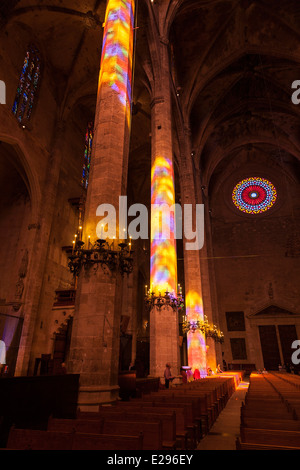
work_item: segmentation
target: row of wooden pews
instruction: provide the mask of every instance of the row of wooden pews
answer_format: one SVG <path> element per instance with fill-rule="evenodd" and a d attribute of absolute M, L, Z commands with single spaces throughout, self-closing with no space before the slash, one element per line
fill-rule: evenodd
<path fill-rule="evenodd" d="M 299 377 L 280 373 L 269 373 L 265 374 L 251 374 L 250 379 L 250 385 L 241 409 L 241 418 L 240 437 L 237 441 L 236 446 L 237 450 L 300 450 L 300 389 Z"/>
<path fill-rule="evenodd" d="M 78 410 L 76 419 L 65 419 L 49 418 L 47 430 L 35 430 L 11 428 L 7 444 L 7 449 L 58 450 L 178 450 L 196 449 L 198 443 L 213 424 L 236 388 L 235 378 L 226 376 L 213 376 L 166 390 L 162 390 L 145 394 L 140 398 L 133 398 L 128 401 L 118 401 L 113 404 L 100 406 L 98 412 L 86 412 Z"/>

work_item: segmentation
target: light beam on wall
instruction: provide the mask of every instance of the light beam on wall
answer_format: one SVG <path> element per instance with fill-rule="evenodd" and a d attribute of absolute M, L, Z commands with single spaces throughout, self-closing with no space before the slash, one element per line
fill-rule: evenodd
<path fill-rule="evenodd" d="M 134 37 L 135 0 L 108 0 L 104 28 L 104 32 L 101 63 L 101 68 L 99 80 L 99 92 L 101 87 L 107 85 L 117 93 L 122 107 L 125 113 L 128 128 L 130 128 L 131 114 L 132 86 L 133 47 Z"/>
<path fill-rule="evenodd" d="M 151 182 L 151 207 L 152 205 L 151 217 L 151 291 L 158 295 L 167 291 L 176 296 L 177 288 L 177 260 L 175 234 L 175 212 L 174 214 L 175 197 L 173 163 L 170 159 L 159 156 L 154 160 L 152 167 Z M 162 210 L 164 204 L 166 210 Z"/>
<path fill-rule="evenodd" d="M 205 335 L 199 329 L 194 332 L 188 332 L 187 336 L 188 358 L 188 365 L 191 366 L 192 370 L 198 369 L 201 377 L 205 377 L 207 375 L 206 362 L 206 342 Z M 202 321 L 204 320 L 203 303 L 202 297 L 197 292 L 193 291 L 188 291 L 186 298 L 186 314 L 188 321 L 193 322 Z"/>

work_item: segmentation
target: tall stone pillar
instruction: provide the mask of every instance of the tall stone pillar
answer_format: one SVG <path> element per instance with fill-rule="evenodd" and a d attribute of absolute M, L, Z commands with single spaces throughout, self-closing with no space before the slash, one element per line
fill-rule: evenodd
<path fill-rule="evenodd" d="M 23 304 L 18 313 L 24 320 L 15 372 L 15 376 L 24 376 L 33 374 L 34 364 L 34 350 L 33 346 L 34 342 L 34 334 L 38 313 L 44 273 L 47 256 L 49 240 L 55 207 L 57 192 L 65 139 L 65 126 L 63 122 L 57 121 L 56 125 L 48 161 L 47 166 L 47 176 L 44 187 L 43 196 L 39 204 L 38 211 L 28 227 L 30 231 L 27 244 L 28 254 L 28 272 L 24 284 L 24 292 L 21 300 Z"/>
<path fill-rule="evenodd" d="M 131 97 L 134 17 L 135 13 L 135 0 L 108 0 L 105 22 L 101 65 L 95 121 L 95 127 L 91 168 L 85 213 L 85 223 L 83 231 L 83 241 L 87 243 L 89 236 L 92 243 L 99 238 L 105 238 L 105 232 L 100 234 L 100 219 L 96 214 L 98 206 L 102 204 L 110 204 L 115 208 L 117 225 L 119 216 L 119 197 L 126 194 L 128 158 L 131 118 Z M 105 272 L 99 264 L 97 269 L 83 270 L 79 276 L 69 362 L 68 367 L 71 372 L 80 374 L 80 385 L 78 406 L 82 409 L 93 411 L 98 409 L 100 403 L 113 401 L 118 395 L 118 375 L 120 332 L 120 322 L 122 311 L 122 276 L 117 273 Z M 124 227 L 119 227 L 119 240 L 125 237 L 120 234 Z"/>
<path fill-rule="evenodd" d="M 177 291 L 177 264 L 175 230 L 175 218 L 172 210 L 167 216 L 158 209 L 164 204 L 168 207 L 175 205 L 175 196 L 173 162 L 172 127 L 168 42 L 160 39 L 160 71 L 155 83 L 154 98 L 152 102 L 152 164 L 151 187 L 151 263 L 150 290 L 156 296 L 163 295 L 167 292 L 176 297 Z M 162 376 L 167 362 L 171 364 L 173 374 L 178 374 L 180 365 L 178 313 L 169 306 L 164 306 L 160 309 L 155 305 L 150 314 L 150 376 Z"/>
<path fill-rule="evenodd" d="M 191 250 L 187 249 L 187 241 L 184 237 L 184 264 L 185 278 L 186 314 L 188 322 L 204 321 L 204 310 L 203 293 L 202 276 L 199 250 Z M 194 233 L 196 230 L 196 207 L 197 201 L 193 167 L 191 157 L 192 151 L 190 129 L 185 127 L 182 145 L 185 158 L 182 158 L 180 175 L 181 181 L 181 193 L 183 205 L 192 205 L 193 220 L 191 222 Z M 206 343 L 204 334 L 200 331 L 196 329 L 195 333 L 191 331 L 187 333 L 188 364 L 193 370 L 198 369 L 202 378 L 207 375 L 206 364 Z M 198 227 L 198 229 L 204 231 L 204 227 Z"/>

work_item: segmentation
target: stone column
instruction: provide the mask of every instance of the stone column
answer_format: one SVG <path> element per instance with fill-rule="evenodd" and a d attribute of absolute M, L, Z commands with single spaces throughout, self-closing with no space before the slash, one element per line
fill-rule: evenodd
<path fill-rule="evenodd" d="M 151 269 L 150 290 L 157 296 L 161 293 L 162 297 L 167 290 L 174 296 L 177 292 L 177 263 L 174 218 L 174 212 L 168 220 L 163 215 L 159 215 L 159 210 L 154 210 L 152 205 L 160 205 L 165 204 L 169 207 L 175 204 L 174 173 L 173 166 L 172 125 L 168 41 L 160 39 L 159 72 L 154 84 L 154 98 L 152 102 L 152 170 L 151 202 L 152 206 L 151 216 Z M 178 374 L 180 365 L 178 313 L 168 306 L 160 308 L 154 307 L 150 314 L 150 376 L 162 376 L 167 362 L 171 363 L 173 376 Z M 164 221 L 170 230 L 169 233 L 163 233 L 164 227 Z M 162 232 L 161 239 L 158 234 Z"/>
<path fill-rule="evenodd" d="M 199 250 L 193 250 L 187 249 L 190 242 L 184 236 L 184 261 L 185 283 L 185 292 L 186 312 L 187 320 L 191 322 L 204 319 L 204 311 L 202 277 Z M 193 231 L 196 231 L 196 207 L 197 201 L 192 158 L 191 136 L 190 129 L 186 127 L 183 134 L 181 167 L 180 171 L 181 187 L 181 197 L 183 208 L 183 215 L 184 213 L 184 205 L 191 205 L 193 217 L 192 224 Z M 192 367 L 192 371 L 198 369 L 202 378 L 206 376 L 206 344 L 204 335 L 199 331 L 193 332 L 188 332 L 187 336 L 188 358 L 188 365 Z M 205 227 L 197 227 L 202 231 Z M 184 215 L 184 223 L 187 220 Z M 186 227 L 184 227 L 184 233 L 186 233 Z"/>
<path fill-rule="evenodd" d="M 198 185 L 198 194 L 197 199 L 202 201 L 204 205 L 205 215 L 205 241 L 203 249 L 200 252 L 200 263 L 201 267 L 203 295 L 206 315 L 210 324 L 216 324 L 219 328 L 221 325 L 218 307 L 216 286 L 215 271 L 214 257 L 212 241 L 212 221 L 210 211 L 210 203 L 208 195 L 208 188 L 204 187 L 203 191 Z M 209 338 L 207 340 L 207 367 L 209 367 L 214 371 L 219 363 L 222 366 L 222 347 L 220 343 L 215 343 L 213 339 Z M 196 173 L 196 177 L 200 182 L 200 172 L 199 169 Z"/>
<path fill-rule="evenodd" d="M 119 212 L 119 197 L 126 194 L 128 158 L 131 117 L 131 84 L 135 1 L 109 0 L 107 4 L 103 43 L 103 47 L 96 112 L 91 169 L 85 213 L 85 225 L 83 231 L 83 241 L 87 242 L 89 235 L 92 243 L 100 237 L 99 228 L 100 218 L 95 214 L 100 204 L 110 204 L 115 208 L 117 225 Z M 90 269 L 79 276 L 69 363 L 68 367 L 71 372 L 80 374 L 80 385 L 78 406 L 84 410 L 97 410 L 100 403 L 113 401 L 118 395 L 118 378 L 120 327 L 120 320 L 122 312 L 122 277 L 119 273 L 104 272 L 100 265 L 97 269 Z M 119 239 L 125 238 L 120 234 Z M 104 233 L 101 238 L 106 238 Z"/>
<path fill-rule="evenodd" d="M 137 308 L 136 295 L 138 287 L 136 280 L 137 274 L 138 272 L 136 268 L 133 274 L 129 277 L 126 284 L 127 290 L 127 314 L 130 318 L 128 330 L 128 333 L 132 335 L 132 346 L 131 361 L 134 363 L 136 359 L 136 351 L 137 329 Z M 135 263 L 137 262 L 136 255 L 134 255 L 134 259 Z"/>
<path fill-rule="evenodd" d="M 28 272 L 26 277 L 22 301 L 24 304 L 21 308 L 19 313 L 24 319 L 15 372 L 15 376 L 23 376 L 33 373 L 34 363 L 32 353 L 36 321 L 38 313 L 44 273 L 47 256 L 49 240 L 55 207 L 55 203 L 57 195 L 58 185 L 65 140 L 65 125 L 61 122 L 57 122 L 54 134 L 46 172 L 47 176 L 44 187 L 43 196 L 40 202 L 37 220 L 33 220 L 28 229 L 30 233 L 27 244 L 28 250 Z"/>

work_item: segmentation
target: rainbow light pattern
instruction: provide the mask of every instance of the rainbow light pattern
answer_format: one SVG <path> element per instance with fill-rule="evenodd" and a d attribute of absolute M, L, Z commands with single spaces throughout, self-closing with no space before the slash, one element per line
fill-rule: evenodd
<path fill-rule="evenodd" d="M 113 89 L 118 95 L 122 106 L 125 112 L 126 122 L 130 128 L 131 116 L 132 78 L 133 54 L 135 0 L 108 0 L 105 21 L 101 63 L 101 68 L 99 80 L 99 92 L 101 87 L 107 85 Z"/>
<path fill-rule="evenodd" d="M 188 365 L 191 366 L 193 372 L 197 369 L 199 370 L 201 378 L 205 377 L 207 376 L 206 359 L 206 344 L 205 335 L 201 331 L 197 330 L 194 332 L 188 332 L 187 337 L 188 359 Z M 186 314 L 188 321 L 204 321 L 203 305 L 203 301 L 201 296 L 197 292 L 193 291 L 189 291 L 186 296 Z"/>
<path fill-rule="evenodd" d="M 273 184 L 267 180 L 259 177 L 253 177 L 244 180 L 237 184 L 233 191 L 232 199 L 236 207 L 241 211 L 248 214 L 260 214 L 265 212 L 271 208 L 275 204 L 277 197 L 277 191 Z"/>
<path fill-rule="evenodd" d="M 158 295 L 167 291 L 176 296 L 177 288 L 177 260 L 175 234 L 175 215 L 173 211 L 170 211 L 170 218 L 164 211 L 160 211 L 158 206 L 167 205 L 169 208 L 175 204 L 174 176 L 173 169 L 173 164 L 170 158 L 158 157 L 153 161 L 151 179 L 152 180 L 151 193 L 151 204 L 152 208 L 151 217 L 151 258 L 150 263 L 151 271 L 150 275 L 151 291 Z M 162 228 L 168 226 L 168 237 L 165 239 Z"/>

